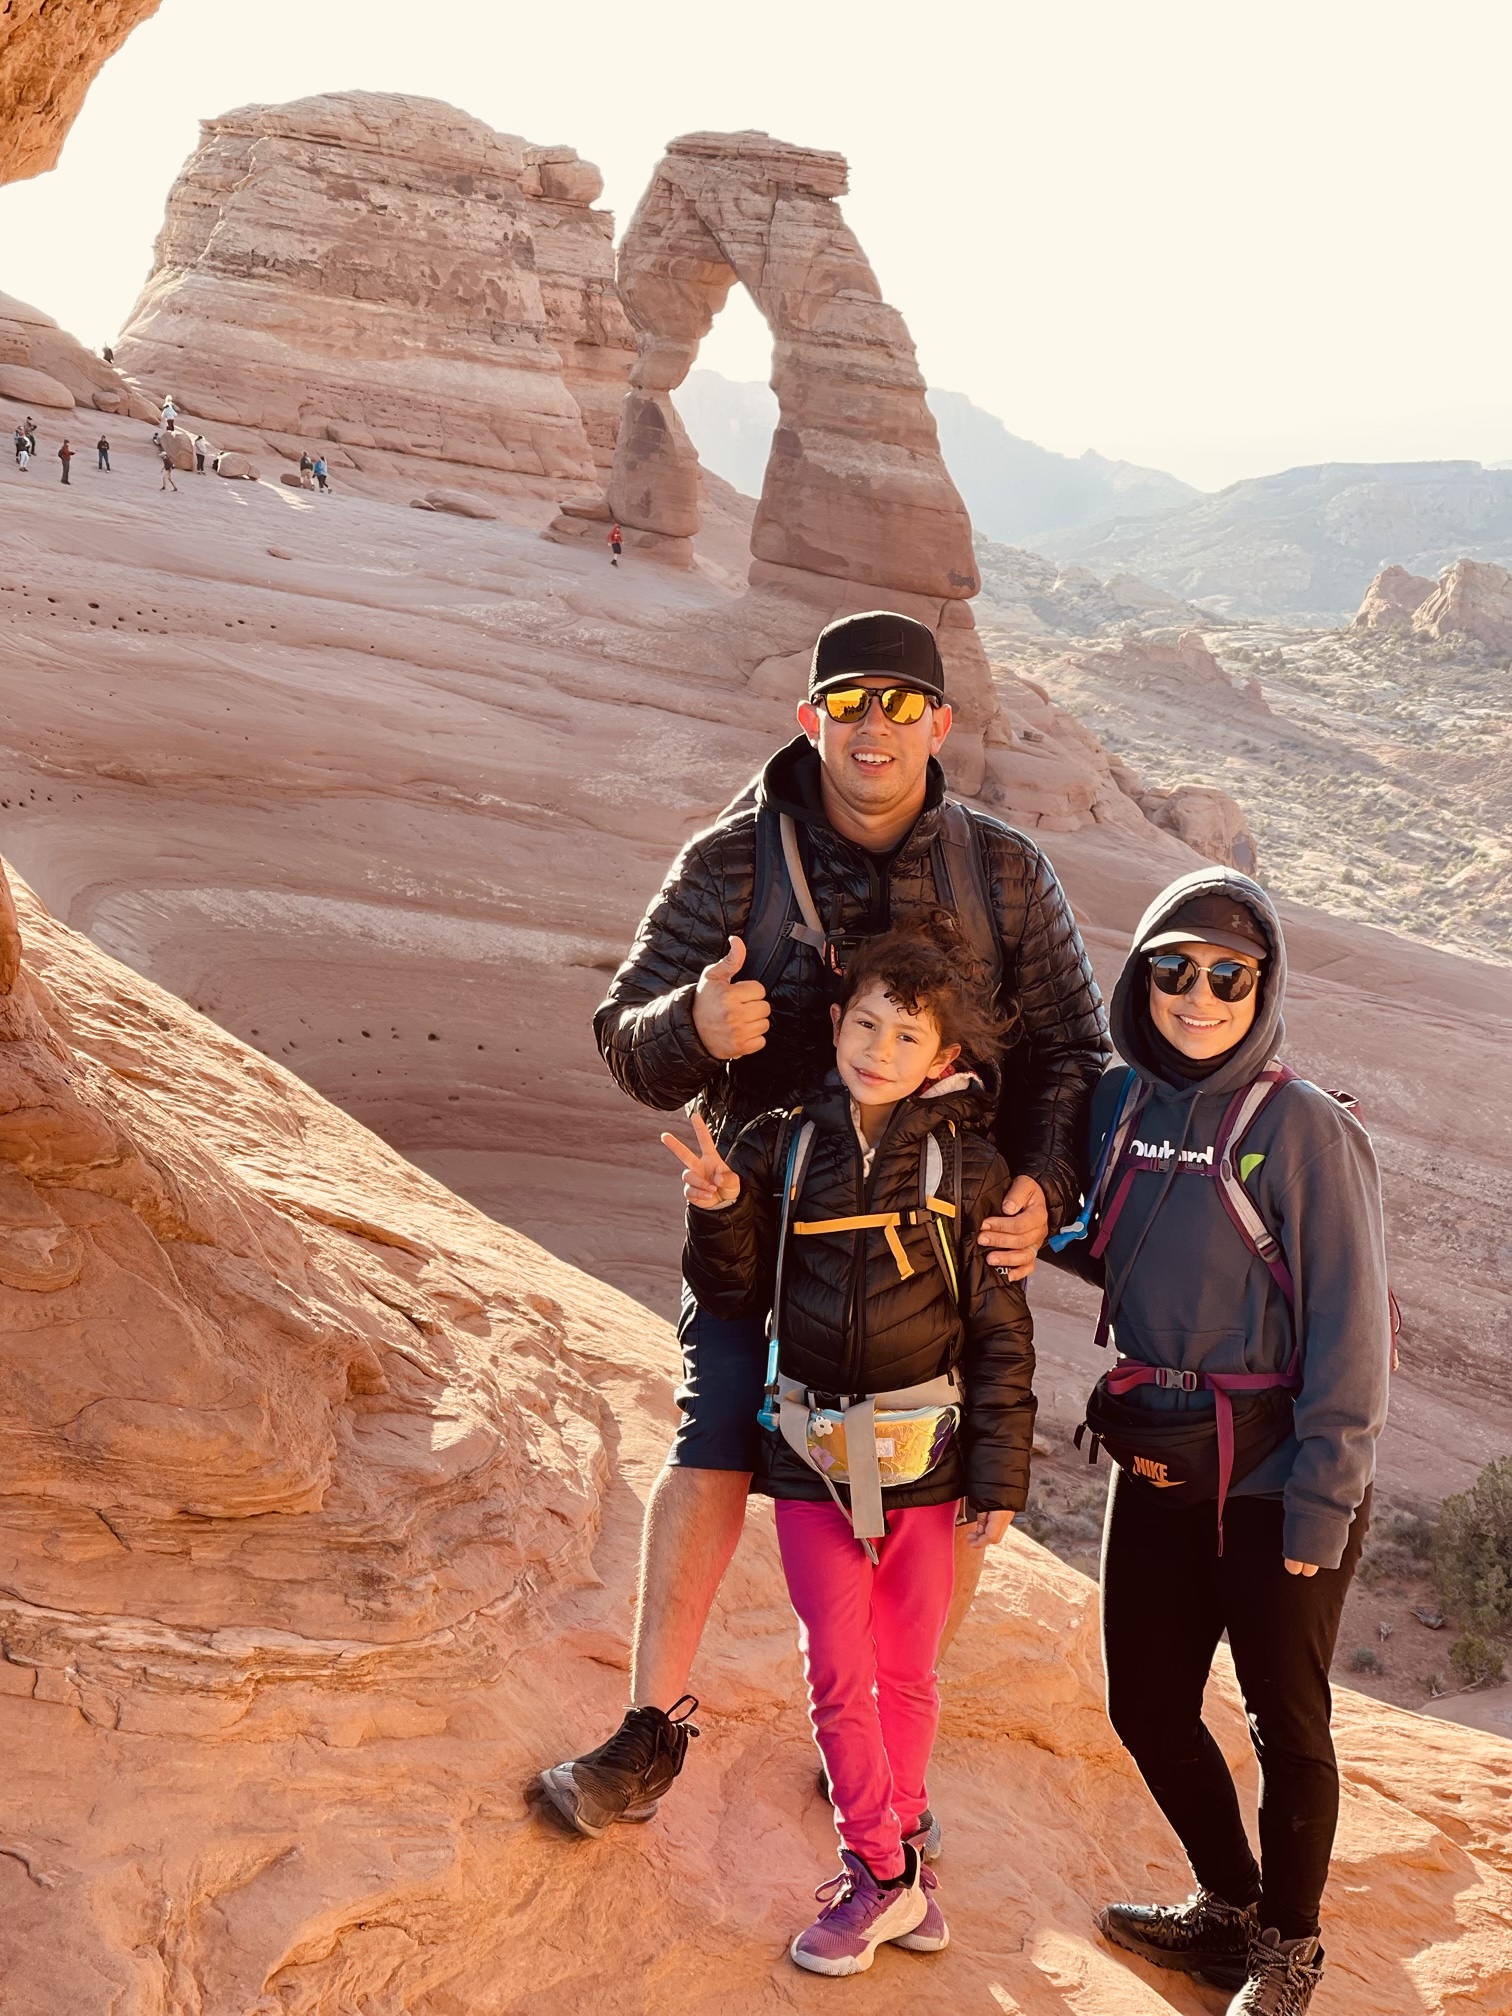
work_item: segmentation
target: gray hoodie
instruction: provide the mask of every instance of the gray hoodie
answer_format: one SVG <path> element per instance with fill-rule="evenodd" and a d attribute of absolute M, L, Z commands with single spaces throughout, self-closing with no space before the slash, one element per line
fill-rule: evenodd
<path fill-rule="evenodd" d="M 1213 1177 L 1212 1152 L 1221 1118 L 1236 1089 L 1252 1080 L 1282 1048 L 1286 960 L 1279 920 L 1263 889 L 1236 871 L 1210 867 L 1183 878 L 1157 897 L 1134 936 L 1137 948 L 1192 895 L 1214 891 L 1232 896 L 1251 912 L 1271 948 L 1253 1028 L 1208 1078 L 1191 1084 L 1166 1078 L 1150 1034 L 1144 961 L 1132 950 L 1112 998 L 1110 1030 L 1119 1053 L 1151 1089 L 1130 1138 L 1140 1166 L 1102 1262 L 1119 1355 L 1184 1370 L 1260 1372 L 1285 1370 L 1297 1341 L 1302 1378 L 1290 1439 L 1231 1489 L 1231 1496 L 1280 1496 L 1285 1504 L 1284 1552 L 1290 1558 L 1336 1568 L 1355 1512 L 1373 1475 L 1375 1443 L 1385 1420 L 1390 1356 L 1390 1321 L 1380 1180 L 1369 1136 L 1335 1100 L 1305 1079 L 1286 1084 L 1270 1099 L 1239 1145 L 1245 1183 L 1283 1251 L 1295 1288 L 1295 1311 L 1228 1218 Z M 1092 1157 L 1096 1160 L 1127 1077 L 1124 1064 L 1108 1070 L 1093 1096 Z M 1141 1387 L 1141 1404 L 1212 1408 L 1211 1394 Z"/>

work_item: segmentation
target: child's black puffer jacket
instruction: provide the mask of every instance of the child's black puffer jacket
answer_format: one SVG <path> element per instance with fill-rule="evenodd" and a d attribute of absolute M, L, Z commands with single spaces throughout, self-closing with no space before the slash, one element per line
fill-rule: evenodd
<path fill-rule="evenodd" d="M 778 1322 L 782 1371 L 818 1393 L 849 1396 L 893 1392 L 931 1380 L 956 1364 L 966 1390 L 963 1431 L 934 1471 L 916 1484 L 884 1491 L 884 1507 L 899 1509 L 967 1497 L 973 1510 L 1021 1510 L 1026 1502 L 1034 1415 L 1032 1321 L 1023 1288 L 990 1269 L 976 1236 L 983 1218 L 997 1214 L 1012 1178 L 999 1152 L 970 1126 L 984 1106 L 974 1085 L 898 1104 L 866 1178 L 847 1091 L 836 1081 L 801 1111 L 817 1127 L 800 1195 L 790 1215 L 797 1222 L 917 1209 L 919 1204 L 921 1145 L 935 1132 L 943 1153 L 942 1195 L 955 1203 L 953 1122 L 960 1135 L 964 1218 L 954 1234 L 963 1277 L 960 1308 L 925 1224 L 897 1228 L 913 1273 L 903 1279 L 883 1228 L 790 1236 Z M 728 1154 L 742 1185 L 737 1203 L 719 1212 L 690 1208 L 683 1274 L 702 1308 L 725 1319 L 764 1315 L 772 1302 L 782 1173 L 774 1161 L 797 1122 L 772 1112 L 749 1124 Z M 774 1431 L 763 1437 L 763 1462 L 754 1487 L 780 1499 L 826 1500 L 826 1485 Z"/>

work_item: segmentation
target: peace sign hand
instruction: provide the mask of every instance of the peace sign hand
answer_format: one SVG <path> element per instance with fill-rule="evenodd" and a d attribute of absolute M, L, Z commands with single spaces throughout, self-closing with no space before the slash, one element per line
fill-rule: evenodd
<path fill-rule="evenodd" d="M 701 1115 L 695 1111 L 691 1118 L 700 1153 L 694 1153 L 670 1133 L 661 1133 L 660 1140 L 684 1163 L 683 1183 L 686 1200 L 690 1206 L 705 1210 L 723 1210 L 736 1202 L 740 1193 L 740 1179 L 718 1154 L 711 1132 Z"/>

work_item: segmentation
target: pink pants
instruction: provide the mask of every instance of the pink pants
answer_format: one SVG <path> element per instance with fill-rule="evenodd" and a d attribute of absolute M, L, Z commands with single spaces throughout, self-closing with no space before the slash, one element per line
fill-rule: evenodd
<path fill-rule="evenodd" d="M 798 1615 L 813 1727 L 831 1785 L 840 1840 L 882 1880 L 899 1875 L 904 1867 L 902 1843 L 928 1805 L 925 1778 L 938 1723 L 937 1650 L 953 1590 L 956 1502 L 889 1513 L 889 1536 L 877 1543 L 880 1561 L 874 1569 L 843 1515 L 833 1504 L 780 1500 L 776 1506 L 777 1533 L 790 1596 Z"/>

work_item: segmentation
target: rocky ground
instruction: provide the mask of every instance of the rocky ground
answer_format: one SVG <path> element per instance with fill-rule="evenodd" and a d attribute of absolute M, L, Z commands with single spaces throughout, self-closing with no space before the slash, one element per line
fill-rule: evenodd
<path fill-rule="evenodd" d="M 1076 645 L 1025 635 L 983 611 L 989 651 L 997 663 L 1036 680 L 1156 787 L 1198 780 L 1224 789 L 1242 806 L 1258 842 L 1265 881 L 1280 894 L 1432 943 L 1500 961 L 1512 959 L 1512 738 L 1506 707 L 1512 684 L 1506 656 L 1474 644 L 1350 630 L 1302 631 L 1251 624 L 1204 632 L 1204 641 L 1232 682 L 1232 694 L 1114 664 L 1108 639 Z"/>

